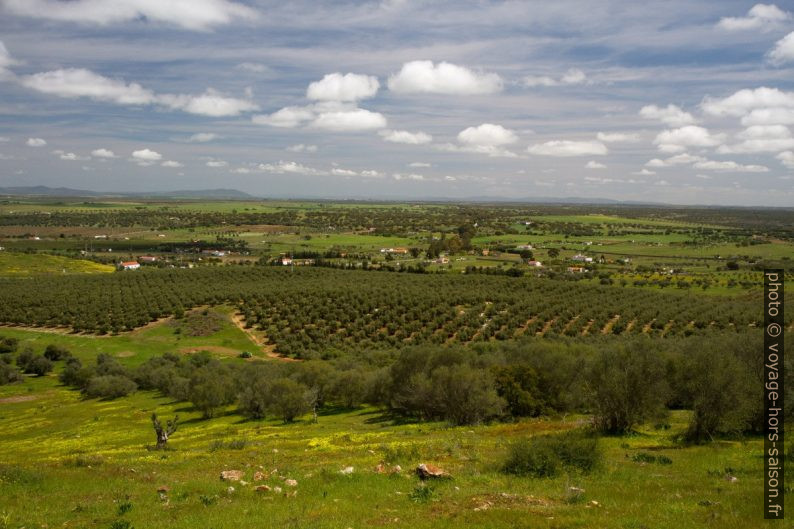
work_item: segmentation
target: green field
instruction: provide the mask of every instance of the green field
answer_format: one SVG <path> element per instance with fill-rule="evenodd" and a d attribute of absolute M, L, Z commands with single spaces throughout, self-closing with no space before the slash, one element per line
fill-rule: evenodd
<path fill-rule="evenodd" d="M 74 259 L 55 255 L 37 254 L 25 254 L 6 251 L 0 251 L 0 276 L 31 276 L 47 274 L 84 274 L 113 272 L 115 267 L 86 260 Z"/>

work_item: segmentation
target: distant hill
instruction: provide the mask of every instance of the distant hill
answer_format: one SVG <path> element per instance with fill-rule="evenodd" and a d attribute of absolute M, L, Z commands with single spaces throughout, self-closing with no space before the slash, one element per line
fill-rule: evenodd
<path fill-rule="evenodd" d="M 45 186 L 22 186 L 20 187 L 0 187 L 0 195 L 15 196 L 42 196 L 65 197 L 132 197 L 177 198 L 220 199 L 255 199 L 253 195 L 233 189 L 184 190 L 161 192 L 100 192 L 78 189 L 60 187 L 56 188 Z"/>

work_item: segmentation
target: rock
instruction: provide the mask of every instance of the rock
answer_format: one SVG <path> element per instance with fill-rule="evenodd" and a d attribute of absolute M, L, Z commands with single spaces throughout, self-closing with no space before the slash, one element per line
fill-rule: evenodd
<path fill-rule="evenodd" d="M 285 481 L 285 485 L 291 487 L 297 487 L 298 483 L 296 480 L 292 479 L 286 479 Z"/>
<path fill-rule="evenodd" d="M 248 482 L 243 480 L 239 480 L 241 481 L 239 482 L 241 486 L 245 486 L 248 485 Z"/>
<path fill-rule="evenodd" d="M 237 470 L 225 470 L 220 473 L 220 479 L 224 481 L 240 481 L 244 475 L 243 471 Z"/>
<path fill-rule="evenodd" d="M 157 492 L 165 494 L 166 493 L 170 492 L 170 487 L 164 485 L 159 487 L 158 486 Z"/>
<path fill-rule="evenodd" d="M 402 472 L 402 469 L 400 465 L 394 465 L 396 466 L 392 467 L 391 472 L 394 474 L 398 474 Z"/>
<path fill-rule="evenodd" d="M 273 487 L 273 492 L 277 493 L 281 493 L 282 492 L 282 488 L 278 486 L 274 486 L 276 487 Z"/>
<path fill-rule="evenodd" d="M 271 487 L 270 487 L 267 485 L 259 485 L 255 487 L 255 491 L 258 492 L 267 492 L 271 491 Z"/>
<path fill-rule="evenodd" d="M 235 492 L 235 488 L 233 486 L 229 486 L 227 489 L 227 493 L 230 494 L 234 493 Z"/>
<path fill-rule="evenodd" d="M 385 474 L 387 470 L 386 471 L 386 466 L 381 462 L 375 467 L 374 472 L 378 473 L 379 474 Z"/>
<path fill-rule="evenodd" d="M 591 506 L 596 507 L 600 507 L 600 503 L 599 502 L 595 500 L 591 500 L 589 503 Z"/>
<path fill-rule="evenodd" d="M 354 470 L 354 467 L 352 466 L 347 466 L 339 471 L 340 474 L 345 475 L 349 475 L 353 474 Z"/>
<path fill-rule="evenodd" d="M 585 490 L 581 488 L 573 486 L 572 486 L 568 488 L 568 492 L 571 494 L 581 494 L 585 492 Z"/>
<path fill-rule="evenodd" d="M 729 474 L 728 473 L 725 477 L 725 480 L 732 483 L 738 482 L 738 478 Z"/>
<path fill-rule="evenodd" d="M 256 471 L 253 477 L 253 481 L 257 482 L 258 481 L 263 481 L 266 479 L 266 475 L 262 472 L 260 471 Z"/>
<path fill-rule="evenodd" d="M 430 464 L 423 464 L 425 463 L 419 465 L 416 469 L 416 473 L 421 480 L 434 479 L 447 479 L 451 478 L 450 474 L 444 470 L 438 467 L 436 467 Z"/>

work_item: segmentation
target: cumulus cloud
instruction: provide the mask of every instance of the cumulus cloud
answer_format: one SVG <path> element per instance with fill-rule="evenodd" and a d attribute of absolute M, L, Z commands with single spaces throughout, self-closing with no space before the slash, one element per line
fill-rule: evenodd
<path fill-rule="evenodd" d="M 648 105 L 641 108 L 639 115 L 644 118 L 658 120 L 670 126 L 679 127 L 696 123 L 695 118 L 689 113 L 684 111 L 679 107 L 669 103 L 667 107 L 660 107 L 656 105 Z"/>
<path fill-rule="evenodd" d="M 741 119 L 741 124 L 745 126 L 758 125 L 768 125 L 775 124 L 790 125 L 794 124 L 794 108 L 759 108 L 751 111 Z"/>
<path fill-rule="evenodd" d="M 367 178 L 382 178 L 386 175 L 376 170 L 364 170 L 360 172 L 360 176 Z"/>
<path fill-rule="evenodd" d="M 780 65 L 786 63 L 794 61 L 794 32 L 791 32 L 783 38 L 779 40 L 768 54 L 769 61 L 776 65 Z"/>
<path fill-rule="evenodd" d="M 42 147 L 47 145 L 47 143 L 44 139 L 40 138 L 28 138 L 26 142 L 26 145 L 30 147 Z"/>
<path fill-rule="evenodd" d="M 127 83 L 123 80 L 111 79 L 85 69 L 68 68 L 34 74 L 22 77 L 21 82 L 24 86 L 39 92 L 66 98 L 88 97 L 95 100 L 111 102 L 124 105 L 148 105 L 155 102 L 155 94 L 136 83 Z"/>
<path fill-rule="evenodd" d="M 641 140 L 639 135 L 634 133 L 623 133 L 617 132 L 613 133 L 597 132 L 597 139 L 602 142 L 607 143 L 635 143 Z"/>
<path fill-rule="evenodd" d="M 203 132 L 201 133 L 197 133 L 190 136 L 186 141 L 189 143 L 204 143 L 213 141 L 220 138 L 220 136 L 214 133 L 207 133 Z"/>
<path fill-rule="evenodd" d="M 314 105 L 285 107 L 269 115 L 257 115 L 252 118 L 253 123 L 285 128 L 293 128 L 306 125 L 312 128 L 341 132 L 359 131 L 386 128 L 387 120 L 382 114 L 357 107 L 336 102 L 328 102 Z"/>
<path fill-rule="evenodd" d="M 548 87 L 572 85 L 593 84 L 582 70 L 575 68 L 571 68 L 564 74 L 558 78 L 547 76 L 525 76 L 522 80 L 522 84 L 527 87 L 532 87 L 543 86 Z"/>
<path fill-rule="evenodd" d="M 225 167 L 229 164 L 226 161 L 217 159 L 211 159 L 206 162 L 206 166 L 208 167 L 217 168 Z"/>
<path fill-rule="evenodd" d="M 582 141 L 560 140 L 556 140 L 532 145 L 526 150 L 531 154 L 558 157 L 571 157 L 593 155 L 604 155 L 608 154 L 608 148 L 601 141 Z"/>
<path fill-rule="evenodd" d="M 243 112 L 258 110 L 259 106 L 248 100 L 226 97 L 213 90 L 209 90 L 202 95 L 166 94 L 158 95 L 136 83 L 128 83 L 123 80 L 109 78 L 85 69 L 67 68 L 33 74 L 19 78 L 22 85 L 41 93 L 67 98 L 77 98 L 86 97 L 94 100 L 124 105 L 158 105 L 195 114 L 213 117 L 236 116 Z"/>
<path fill-rule="evenodd" d="M 664 131 L 659 133 L 654 141 L 660 151 L 672 153 L 685 151 L 689 147 L 714 147 L 722 144 L 725 140 L 725 134 L 713 134 L 704 127 L 691 125 L 683 127 Z"/>
<path fill-rule="evenodd" d="M 382 114 L 363 109 L 358 108 L 350 110 L 343 110 L 324 112 L 320 113 L 312 122 L 309 126 L 319 129 L 342 132 L 367 130 L 384 128 L 387 124 L 387 120 Z"/>
<path fill-rule="evenodd" d="M 693 167 L 697 169 L 706 170 L 711 170 L 721 172 L 759 173 L 769 171 L 768 167 L 760 165 L 748 165 L 740 164 L 734 161 L 726 161 L 704 160 L 693 163 Z"/>
<path fill-rule="evenodd" d="M 723 18 L 718 22 L 717 27 L 730 31 L 752 30 L 759 29 L 765 31 L 773 29 L 790 18 L 790 14 L 782 10 L 773 4 L 757 4 L 748 11 L 747 16 L 741 17 L 727 17 Z"/>
<path fill-rule="evenodd" d="M 255 73 L 267 73 L 271 72 L 271 68 L 266 65 L 259 63 L 248 62 L 244 62 L 237 65 L 236 67 L 240 69 Z"/>
<path fill-rule="evenodd" d="M 291 174 L 314 175 L 322 175 L 328 173 L 296 162 L 279 161 L 278 163 L 274 164 L 267 163 L 265 164 L 260 164 L 257 166 L 258 170 L 274 174 Z"/>
<path fill-rule="evenodd" d="M 377 94 L 380 85 L 376 77 L 351 73 L 344 74 L 338 73 L 332 73 L 324 76 L 320 81 L 313 82 L 307 87 L 306 97 L 311 100 L 351 102 L 373 97 Z"/>
<path fill-rule="evenodd" d="M 412 132 L 401 130 L 383 130 L 378 133 L 383 139 L 383 140 L 388 142 L 414 145 L 431 143 L 433 139 L 431 135 L 420 131 L 418 132 Z"/>
<path fill-rule="evenodd" d="M 107 159 L 116 157 L 115 153 L 111 150 L 103 148 L 92 150 L 91 155 L 94 157 Z"/>
<path fill-rule="evenodd" d="M 7 76 L 9 73 L 8 68 L 18 63 L 14 60 L 10 54 L 2 41 L 0 41 L 0 79 Z"/>
<path fill-rule="evenodd" d="M 301 144 L 292 145 L 287 147 L 286 150 L 290 152 L 294 152 L 299 153 L 301 152 L 314 153 L 318 151 L 318 145 L 309 145 L 301 143 Z"/>
<path fill-rule="evenodd" d="M 603 164 L 593 160 L 591 160 L 586 163 L 584 167 L 587 169 L 597 170 L 598 169 L 605 169 L 608 167 L 607 166 Z"/>
<path fill-rule="evenodd" d="M 477 72 L 465 67 L 446 62 L 435 64 L 429 60 L 417 60 L 403 64 L 399 72 L 389 77 L 388 86 L 391 91 L 402 93 L 433 93 L 438 94 L 461 95 L 491 94 L 501 91 L 503 87 L 503 82 L 500 76 L 493 73 Z"/>
<path fill-rule="evenodd" d="M 706 97 L 701 105 L 705 113 L 715 116 L 743 117 L 755 109 L 765 109 L 783 108 L 794 109 L 794 92 L 784 92 L 776 88 L 760 87 L 755 89 L 742 89 L 725 98 L 716 98 Z"/>
<path fill-rule="evenodd" d="M 347 177 L 356 176 L 359 174 L 357 172 L 349 169 L 339 168 L 334 168 L 331 170 L 331 174 L 337 176 L 343 176 Z"/>
<path fill-rule="evenodd" d="M 794 151 L 785 151 L 780 153 L 775 157 L 785 166 L 790 169 L 794 169 Z"/>
<path fill-rule="evenodd" d="M 794 140 L 788 127 L 781 125 L 754 125 L 747 128 L 736 136 L 743 142 L 732 145 L 724 145 L 720 147 L 719 152 L 724 153 L 749 153 L 772 152 L 780 152 L 794 148 Z"/>
<path fill-rule="evenodd" d="M 288 106 L 268 115 L 259 115 L 253 116 L 252 121 L 257 124 L 267 125 L 282 128 L 294 128 L 301 125 L 314 118 L 315 114 L 312 109 L 308 107 Z"/>
<path fill-rule="evenodd" d="M 696 162 L 705 160 L 706 159 L 700 156 L 691 155 L 687 153 L 683 153 L 664 159 L 664 160 L 656 158 L 649 161 L 645 164 L 648 167 L 660 168 L 665 167 L 669 167 L 679 165 L 691 164 Z"/>
<path fill-rule="evenodd" d="M 143 149 L 134 151 L 131 156 L 130 161 L 134 162 L 142 166 L 147 166 L 152 165 L 162 159 L 162 155 L 155 151 L 145 148 Z"/>
<path fill-rule="evenodd" d="M 169 168 L 180 168 L 185 166 L 181 163 L 176 161 L 171 160 L 167 160 L 167 161 L 162 162 L 161 166 Z"/>
<path fill-rule="evenodd" d="M 516 142 L 518 138 L 512 130 L 507 129 L 500 125 L 488 123 L 484 123 L 475 127 L 469 127 L 460 132 L 457 137 L 459 142 L 466 145 L 487 146 L 502 146 Z"/>
<path fill-rule="evenodd" d="M 89 159 L 88 157 L 80 156 L 72 152 L 65 152 L 61 150 L 56 150 L 51 153 L 59 156 L 60 159 L 66 161 L 83 161 Z"/>
<path fill-rule="evenodd" d="M 5 11 L 15 15 L 52 20 L 101 25 L 143 20 L 168 24 L 189 30 L 207 30 L 220 25 L 226 25 L 237 19 L 243 20 L 257 18 L 258 12 L 243 4 L 227 0 L 174 0 L 162 1 L 140 0 L 72 0 L 67 2 L 55 0 L 5 0 L 2 4 Z"/>
<path fill-rule="evenodd" d="M 432 167 L 432 164 L 424 162 L 413 162 L 408 164 L 408 167 L 415 168 L 425 168 Z"/>

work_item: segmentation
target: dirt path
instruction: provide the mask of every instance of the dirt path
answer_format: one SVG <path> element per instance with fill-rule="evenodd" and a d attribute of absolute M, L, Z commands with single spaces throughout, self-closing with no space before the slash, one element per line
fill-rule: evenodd
<path fill-rule="evenodd" d="M 256 331 L 245 327 L 245 322 L 243 316 L 234 312 L 231 316 L 231 320 L 240 330 L 246 334 L 251 341 L 265 353 L 268 358 L 286 362 L 298 362 L 300 360 L 280 355 L 275 351 L 275 347 L 267 342 L 262 332 L 259 337 Z"/>

